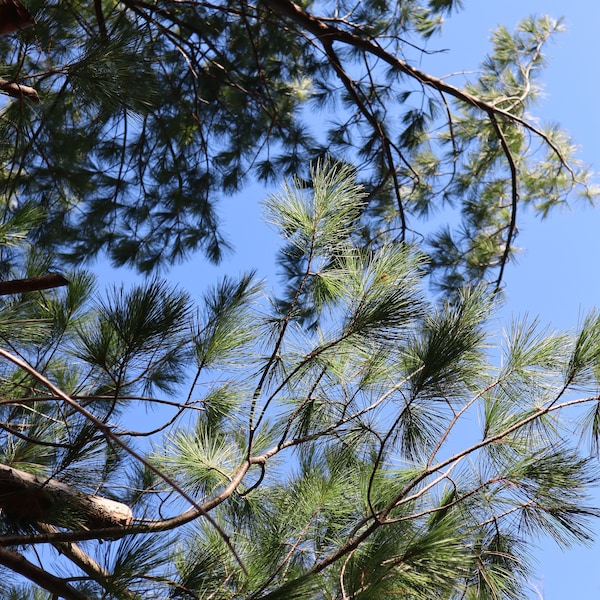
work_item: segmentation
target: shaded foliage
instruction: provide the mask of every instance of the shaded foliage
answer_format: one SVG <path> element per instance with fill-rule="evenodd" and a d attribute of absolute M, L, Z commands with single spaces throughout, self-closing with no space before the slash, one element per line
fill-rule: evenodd
<path fill-rule="evenodd" d="M 107 252 L 113 262 L 149 272 L 201 250 L 211 261 L 218 261 L 229 246 L 217 215 L 216 204 L 257 179 L 266 184 L 295 174 L 306 179 L 310 162 L 326 156 L 358 166 L 366 194 L 360 212 L 362 246 L 401 241 L 418 243 L 430 257 L 429 266 L 441 288 L 454 290 L 487 277 L 499 283 L 515 248 L 518 210 L 527 207 L 542 215 L 563 202 L 575 186 L 591 198 L 587 172 L 575 163 L 569 138 L 558 129 L 533 126 L 527 115 L 538 94 L 538 78 L 544 63 L 543 46 L 562 24 L 548 17 L 524 20 L 513 34 L 500 26 L 478 76 L 461 89 L 414 67 L 446 18 L 461 5 L 456 0 L 441 2 L 294 3 L 289 0 L 270 0 L 262 3 L 165 1 L 155 4 L 142 0 L 44 3 L 35 0 L 28 6 L 38 23 L 15 37 L 0 38 L 0 56 L 7 79 L 35 86 L 42 100 L 39 105 L 12 100 L 3 107 L 0 119 L 0 190 L 5 200 L 3 221 L 16 223 L 19 210 L 39 211 L 29 235 L 33 241 L 77 263 Z M 429 220 L 442 211 L 454 225 L 437 230 Z"/>

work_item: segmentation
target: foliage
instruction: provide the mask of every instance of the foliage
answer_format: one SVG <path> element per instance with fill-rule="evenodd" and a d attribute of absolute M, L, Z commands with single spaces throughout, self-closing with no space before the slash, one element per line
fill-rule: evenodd
<path fill-rule="evenodd" d="M 45 292 L 4 300 L 1 316 L 6 317 L 1 381 L 1 463 L 130 505 L 135 517 L 130 527 L 83 528 L 75 521 L 51 529 L 32 507 L 4 507 L 0 543 L 3 595 L 16 598 L 35 597 L 16 572 L 63 598 L 291 599 L 300 598 L 523 599 L 535 541 L 547 535 L 563 545 L 589 541 L 590 517 L 598 515 L 586 496 L 598 477 L 596 465 L 572 436 L 573 421 L 587 411 L 585 433 L 598 444 L 600 319 L 592 313 L 575 333 L 550 334 L 528 319 L 514 320 L 500 343 L 488 331 L 487 322 L 496 305 L 484 287 L 471 287 L 438 306 L 431 305 L 423 290 L 425 259 L 417 249 L 397 242 L 366 249 L 361 245 L 359 212 L 366 199 L 349 166 L 315 165 L 308 188 L 299 178 L 266 201 L 266 213 L 283 238 L 280 259 L 294 275 L 279 296 L 249 275 L 220 281 L 195 309 L 187 296 L 157 279 L 94 301 L 93 281 L 79 274 L 67 292 Z M 43 562 L 41 572 L 32 572 L 35 551 Z M 15 310 L 29 327 L 14 324 Z"/>
<path fill-rule="evenodd" d="M 34 27 L 0 41 L 4 77 L 36 87 L 41 103 L 7 101 L 0 116 L 0 187 L 6 202 L 4 218 L 28 205 L 44 213 L 29 235 L 32 240 L 78 263 L 106 251 L 113 262 L 147 272 L 180 260 L 199 249 L 216 262 L 229 247 L 217 217 L 216 202 L 241 190 L 250 181 L 275 182 L 292 175 L 307 177 L 310 162 L 326 156 L 357 166 L 365 190 L 360 233 L 365 247 L 401 240 L 419 244 L 438 285 L 453 290 L 487 277 L 500 285 L 505 265 L 516 250 L 517 213 L 527 207 L 544 216 L 575 188 L 591 199 L 587 171 L 576 164 L 570 139 L 558 128 L 537 126 L 528 115 L 537 98 L 546 42 L 562 27 L 560 22 L 545 16 L 523 20 L 514 33 L 499 27 L 479 75 L 462 89 L 411 66 L 425 59 L 435 69 L 436 52 L 428 50 L 446 17 L 461 6 L 458 0 L 420 2 L 300 2 L 269 0 L 259 3 L 162 0 L 159 4 L 141 0 L 44 3 L 34 0 L 28 5 L 38 22 Z M 452 225 L 437 229 L 430 218 L 442 213 Z"/>

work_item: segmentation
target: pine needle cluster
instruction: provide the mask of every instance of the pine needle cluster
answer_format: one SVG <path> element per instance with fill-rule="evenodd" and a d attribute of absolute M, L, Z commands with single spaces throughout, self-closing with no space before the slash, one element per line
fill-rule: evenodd
<path fill-rule="evenodd" d="M 2 488 L 1 583 L 3 597 L 115 598 L 242 599 L 521 599 L 528 589 L 536 540 L 548 537 L 565 546 L 590 541 L 590 519 L 598 515 L 588 496 L 599 475 L 592 457 L 598 446 L 600 318 L 592 312 L 574 333 L 548 333 L 533 319 L 514 320 L 500 345 L 490 336 L 488 323 L 496 302 L 484 287 L 472 287 L 434 305 L 424 292 L 427 260 L 416 248 L 397 242 L 366 249 L 360 243 L 360 216 L 366 197 L 351 167 L 323 162 L 313 165 L 309 180 L 293 180 L 265 202 L 266 216 L 283 238 L 279 256 L 286 285 L 275 293 L 251 273 L 236 279 L 224 277 L 196 307 L 186 294 L 156 279 L 97 300 L 90 277 L 73 274 L 70 289 L 5 300 L 1 314 L 0 461 L 13 478 Z M 110 501 L 131 511 L 122 521 L 103 519 L 81 500 Z M 589 451 L 572 436 L 575 421 L 580 434 L 592 441 Z"/>

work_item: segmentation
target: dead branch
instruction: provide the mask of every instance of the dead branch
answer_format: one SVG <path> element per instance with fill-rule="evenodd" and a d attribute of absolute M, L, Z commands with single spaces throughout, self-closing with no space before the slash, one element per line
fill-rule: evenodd
<path fill-rule="evenodd" d="M 0 89 L 8 95 L 22 101 L 22 100 L 27 99 L 35 103 L 39 103 L 39 96 L 36 90 L 29 86 L 18 83 L 14 81 L 8 81 L 0 78 Z"/>

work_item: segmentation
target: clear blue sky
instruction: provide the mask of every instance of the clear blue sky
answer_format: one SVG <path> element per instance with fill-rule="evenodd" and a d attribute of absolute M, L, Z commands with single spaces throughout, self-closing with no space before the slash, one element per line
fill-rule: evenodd
<path fill-rule="evenodd" d="M 447 20 L 443 37 L 431 41 L 430 48 L 449 48 L 448 52 L 434 69 L 435 58 L 429 59 L 424 67 L 439 75 L 461 70 L 475 70 L 489 48 L 490 31 L 500 23 L 512 28 L 522 17 L 543 14 L 564 18 L 569 31 L 558 36 L 549 49 L 549 65 L 543 77 L 546 95 L 535 112 L 542 121 L 559 123 L 572 134 L 574 141 L 581 146 L 581 159 L 600 172 L 600 112 L 597 107 L 600 88 L 600 2 L 589 0 L 562 1 L 558 0 L 464 0 L 464 10 Z M 580 315 L 600 303 L 600 209 L 585 209 L 577 201 L 571 210 L 556 211 L 544 223 L 530 219 L 520 222 L 518 243 L 524 250 L 517 264 L 510 267 L 506 275 L 507 301 L 502 317 L 526 312 L 559 329 L 574 328 Z M 217 267 L 209 266 L 201 256 L 169 271 L 168 279 L 179 282 L 197 298 L 204 289 L 225 274 L 234 275 L 257 267 L 261 276 L 272 278 L 274 271 L 274 252 L 277 245 L 275 234 L 262 222 L 259 202 L 267 194 L 263 189 L 253 188 L 221 204 L 224 225 L 237 250 Z M 535 582 L 541 593 L 529 598 L 538 600 L 591 599 L 600 598 L 600 541 L 589 548 L 578 548 L 565 552 L 544 540 L 540 540 L 538 575 Z M 99 266 L 100 282 L 119 281 L 125 273 L 108 273 L 104 266 Z M 600 539 L 600 521 L 595 530 Z"/>

